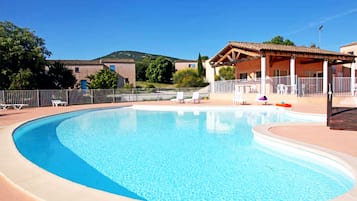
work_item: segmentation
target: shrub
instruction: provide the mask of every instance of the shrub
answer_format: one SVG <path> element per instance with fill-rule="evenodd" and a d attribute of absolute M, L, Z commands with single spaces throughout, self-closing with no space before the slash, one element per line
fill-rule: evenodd
<path fill-rule="evenodd" d="M 219 71 L 219 76 L 221 80 L 234 80 L 235 78 L 235 68 L 230 66 L 225 66 L 227 67 L 222 67 Z"/>
<path fill-rule="evenodd" d="M 133 85 L 134 84 L 125 83 L 123 87 L 123 88 L 130 89 L 134 88 Z"/>
<path fill-rule="evenodd" d="M 192 69 L 183 69 L 185 70 L 180 70 L 175 73 L 173 77 L 174 83 L 175 83 L 177 87 L 200 87 L 205 85 L 204 82 L 203 78 L 199 76 L 197 71 Z"/>

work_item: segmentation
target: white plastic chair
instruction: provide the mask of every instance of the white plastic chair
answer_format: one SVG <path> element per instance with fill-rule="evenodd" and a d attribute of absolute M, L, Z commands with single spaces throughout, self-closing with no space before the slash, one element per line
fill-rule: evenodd
<path fill-rule="evenodd" d="M 184 96 L 183 92 L 177 92 L 176 98 L 169 100 L 171 101 L 180 103 L 184 103 Z"/>
<path fill-rule="evenodd" d="M 280 94 L 286 94 L 287 92 L 287 87 L 283 84 L 278 84 L 277 87 L 277 93 Z"/>
<path fill-rule="evenodd" d="M 193 102 L 194 103 L 200 103 L 200 97 L 199 92 L 193 92 L 192 98 L 190 99 L 185 99 L 185 101 Z"/>
<path fill-rule="evenodd" d="M 233 103 L 235 104 L 239 103 L 242 104 L 246 104 L 246 100 L 242 93 L 240 91 L 236 91 L 234 92 Z"/>

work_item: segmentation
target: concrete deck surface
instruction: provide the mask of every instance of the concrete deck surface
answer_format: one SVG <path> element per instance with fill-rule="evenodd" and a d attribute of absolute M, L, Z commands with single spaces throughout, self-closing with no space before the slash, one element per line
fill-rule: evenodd
<path fill-rule="evenodd" d="M 269 128 L 269 131 L 279 136 L 314 145 L 345 154 L 353 158 L 357 157 L 357 131 L 349 131 L 331 130 L 323 124 L 317 124 L 311 125 L 307 124 L 305 125 L 279 125 Z M 12 125 L 26 120 L 48 115 L 88 108 L 121 106 L 142 104 L 149 105 L 174 105 L 178 103 L 163 101 L 162 102 L 120 103 L 110 104 L 84 105 L 61 107 L 26 108 L 19 110 L 0 110 L 0 135 L 3 135 L 2 131 Z M 32 196 L 31 194 L 20 188 L 16 185 L 0 172 L 0 201 L 39 201 L 40 199 Z M 318 104 L 294 104 L 291 110 L 298 112 L 321 114 L 326 114 L 326 105 Z M 204 100 L 199 104 L 195 104 L 195 106 L 206 106 L 221 105 L 226 106 L 239 107 L 239 105 L 233 105 L 231 101 L 222 101 L 216 100 L 212 101 L 208 100 Z M 192 103 L 179 104 L 185 106 L 192 106 Z"/>

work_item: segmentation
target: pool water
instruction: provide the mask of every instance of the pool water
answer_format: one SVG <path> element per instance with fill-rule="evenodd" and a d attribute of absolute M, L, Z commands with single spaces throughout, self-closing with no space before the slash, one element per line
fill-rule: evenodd
<path fill-rule="evenodd" d="M 265 107 L 258 110 L 247 109 L 195 111 L 150 111 L 127 108 L 75 112 L 33 121 L 17 129 L 14 135 L 15 142 L 20 152 L 26 157 L 41 167 L 60 176 L 91 187 L 141 200 L 315 200 L 329 200 L 348 191 L 354 184 L 353 180 L 342 173 L 320 165 L 296 159 L 286 160 L 286 154 L 281 158 L 278 153 L 271 154 L 255 142 L 251 130 L 253 126 L 264 123 L 281 122 L 314 121 L 306 117 L 301 118 L 288 116 L 284 111 Z"/>

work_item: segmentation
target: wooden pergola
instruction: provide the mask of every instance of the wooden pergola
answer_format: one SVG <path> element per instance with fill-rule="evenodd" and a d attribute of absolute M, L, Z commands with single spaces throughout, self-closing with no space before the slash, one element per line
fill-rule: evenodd
<path fill-rule="evenodd" d="M 351 63 L 351 91 L 354 91 L 355 79 L 355 73 L 356 68 L 354 55 L 315 48 L 296 46 L 292 46 L 272 44 L 257 43 L 239 42 L 230 42 L 211 59 L 211 64 L 213 68 L 224 66 L 235 66 L 236 70 L 236 79 L 238 76 L 240 68 L 242 68 L 246 70 L 250 68 L 261 73 L 261 94 L 265 94 L 266 77 L 273 76 L 273 69 L 281 63 L 289 66 L 286 68 L 289 73 L 291 86 L 296 84 L 295 76 L 307 77 L 303 73 L 303 69 L 321 69 L 323 76 L 323 93 L 327 95 L 327 108 L 328 106 L 327 122 L 328 126 L 332 115 L 332 99 L 333 95 L 332 86 L 332 66 L 348 63 Z"/>
<path fill-rule="evenodd" d="M 259 43 L 237 42 L 229 42 L 224 48 L 213 57 L 210 59 L 214 67 L 225 65 L 230 65 L 245 61 L 253 60 L 257 58 L 266 57 L 272 57 L 272 62 L 278 61 L 287 57 L 295 57 L 304 58 L 307 63 L 312 63 L 327 59 L 330 64 L 350 63 L 355 57 L 354 55 L 346 54 L 341 53 L 317 48 L 313 48 L 301 46 L 294 46 L 271 44 Z"/>

